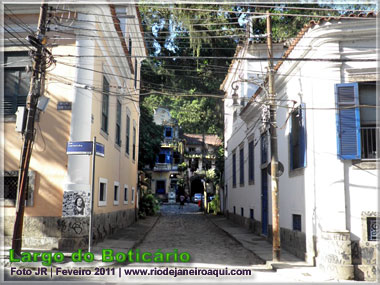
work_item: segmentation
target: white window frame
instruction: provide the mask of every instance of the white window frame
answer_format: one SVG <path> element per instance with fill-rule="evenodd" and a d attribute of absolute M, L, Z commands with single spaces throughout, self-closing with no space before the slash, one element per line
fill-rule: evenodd
<path fill-rule="evenodd" d="M 120 183 L 118 181 L 114 181 L 113 201 L 113 205 L 119 205 L 120 195 Z M 115 200 L 115 186 L 117 186 L 117 200 Z"/>
<path fill-rule="evenodd" d="M 132 187 L 132 194 L 131 192 L 132 195 L 131 200 L 131 204 L 134 204 L 135 200 L 135 189 L 136 188 Z"/>
<path fill-rule="evenodd" d="M 98 206 L 107 206 L 107 194 L 108 190 L 107 192 L 108 184 L 108 179 L 104 178 L 101 178 L 100 176 L 99 180 L 98 195 Z M 100 200 L 100 187 L 101 183 L 105 184 L 105 190 L 104 197 L 105 195 L 105 200 L 103 201 Z"/>
<path fill-rule="evenodd" d="M 124 184 L 124 196 L 123 200 L 124 199 L 123 203 L 126 205 L 127 205 L 129 200 L 128 199 L 128 193 L 129 195 L 128 190 L 129 190 L 128 185 Z M 125 193 L 126 190 L 126 195 Z"/>

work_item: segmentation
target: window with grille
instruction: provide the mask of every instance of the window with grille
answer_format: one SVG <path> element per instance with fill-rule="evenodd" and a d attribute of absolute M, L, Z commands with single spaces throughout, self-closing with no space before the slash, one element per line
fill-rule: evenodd
<path fill-rule="evenodd" d="M 343 160 L 361 159 L 362 160 L 375 160 L 377 156 L 376 139 L 379 135 L 379 129 L 376 123 L 376 82 L 369 82 L 335 84 L 336 107 L 337 111 L 336 117 L 337 131 L 337 147 L 338 157 Z"/>
<path fill-rule="evenodd" d="M 380 240 L 380 236 L 379 231 L 380 231 L 379 224 L 379 220 L 375 217 L 367 217 L 367 227 L 368 241 L 375 241 Z"/>
<path fill-rule="evenodd" d="M 21 51 L 19 52 L 8 52 L 4 54 L 4 98 L 3 105 L 4 115 L 14 115 L 17 110 L 17 107 L 21 107 L 26 105 L 26 100 L 29 90 L 30 85 L 31 73 L 27 73 L 25 68 L 27 65 L 31 65 L 32 62 L 27 52 Z"/>
<path fill-rule="evenodd" d="M 4 204 L 7 206 L 14 206 L 16 205 L 18 186 L 18 171 L 5 171 L 4 174 L 4 193 L 3 191 Z M 28 185 L 26 195 L 26 205 L 29 206 L 33 206 L 33 194 L 34 190 L 35 172 L 33 171 L 29 171 L 27 182 Z"/>

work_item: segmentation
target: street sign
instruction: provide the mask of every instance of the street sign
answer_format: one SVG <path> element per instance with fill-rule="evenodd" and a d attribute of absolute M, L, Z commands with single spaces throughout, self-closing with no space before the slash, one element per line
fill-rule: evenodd
<path fill-rule="evenodd" d="M 67 148 L 66 153 L 69 155 L 91 155 L 92 153 L 92 148 L 93 142 L 91 141 L 80 141 L 78 142 L 68 142 L 67 144 Z"/>
<path fill-rule="evenodd" d="M 96 155 L 103 157 L 104 157 L 105 153 L 105 148 L 103 144 L 96 142 Z"/>
<path fill-rule="evenodd" d="M 80 142 L 68 142 L 67 145 L 67 154 L 70 155 L 91 155 L 92 153 L 93 142 L 91 141 L 82 141 Z M 103 157 L 105 152 L 105 148 L 103 144 L 97 142 L 96 145 L 96 155 Z"/>
<path fill-rule="evenodd" d="M 278 162 L 278 166 L 277 177 L 279 177 L 283 174 L 284 170 L 284 168 L 283 164 L 279 161 Z M 271 163 L 269 163 L 267 167 L 267 172 L 270 176 L 271 174 Z"/>

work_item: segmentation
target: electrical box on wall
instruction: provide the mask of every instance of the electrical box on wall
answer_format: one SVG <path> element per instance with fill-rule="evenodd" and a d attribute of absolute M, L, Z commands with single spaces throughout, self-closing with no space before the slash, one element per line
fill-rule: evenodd
<path fill-rule="evenodd" d="M 18 107 L 17 111 L 16 112 L 16 126 L 15 128 L 16 132 L 21 133 L 24 131 L 26 123 L 26 108 L 24 107 Z"/>

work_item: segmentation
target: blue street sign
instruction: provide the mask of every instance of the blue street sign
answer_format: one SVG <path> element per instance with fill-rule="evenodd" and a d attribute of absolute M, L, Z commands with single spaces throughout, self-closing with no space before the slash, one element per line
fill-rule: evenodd
<path fill-rule="evenodd" d="M 93 142 L 91 141 L 81 141 L 79 142 L 68 142 L 67 145 L 67 149 L 66 153 L 69 155 L 90 155 L 92 154 L 92 150 Z M 105 148 L 103 144 L 97 142 L 96 145 L 96 155 L 103 157 L 105 152 Z"/>
<path fill-rule="evenodd" d="M 66 153 L 69 155 L 91 155 L 92 153 L 92 148 L 93 142 L 91 141 L 81 141 L 79 142 L 68 142 L 67 145 L 67 149 Z"/>
<path fill-rule="evenodd" d="M 103 144 L 96 142 L 96 155 L 103 157 L 104 157 L 105 153 L 105 148 Z"/>

